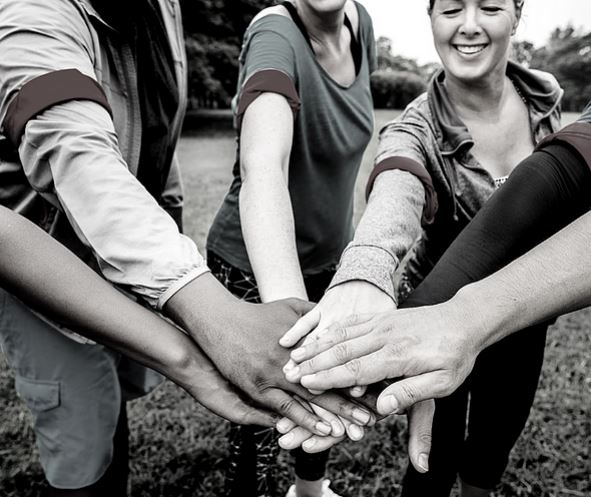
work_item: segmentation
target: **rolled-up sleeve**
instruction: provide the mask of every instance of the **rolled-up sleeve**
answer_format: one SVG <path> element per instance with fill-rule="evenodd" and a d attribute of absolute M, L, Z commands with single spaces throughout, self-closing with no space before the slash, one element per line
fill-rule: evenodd
<path fill-rule="evenodd" d="M 110 281 L 126 288 L 144 299 L 153 307 L 161 308 L 170 297 L 188 282 L 207 271 L 207 267 L 194 242 L 181 234 L 173 221 L 129 171 L 121 155 L 112 119 L 107 109 L 96 102 L 79 97 L 70 101 L 63 101 L 44 109 L 27 122 L 20 140 L 19 153 L 25 173 L 33 188 L 64 211 L 79 238 L 92 249 L 103 275 Z M 37 0 L 26 1 L 7 0 L 0 3 L 0 122 L 4 122 L 9 105 L 24 85 L 35 78 L 56 71 L 75 69 L 88 77 L 95 78 L 90 35 L 74 3 L 63 0 L 48 2 Z"/>
<path fill-rule="evenodd" d="M 380 168 L 379 173 L 372 176 L 368 191 L 368 204 L 355 233 L 354 239 L 343 252 L 337 273 L 331 283 L 331 287 L 354 280 L 363 280 L 375 285 L 396 301 L 395 273 L 402 260 L 421 232 L 421 219 L 424 214 L 427 201 L 424 183 L 423 172 L 429 177 L 424 165 L 426 158 L 418 135 L 421 131 L 417 128 L 414 133 L 405 121 L 389 123 L 381 130 L 376 161 L 376 169 Z M 412 172 L 406 165 L 413 164 Z M 393 167 L 380 167 L 388 163 Z"/>

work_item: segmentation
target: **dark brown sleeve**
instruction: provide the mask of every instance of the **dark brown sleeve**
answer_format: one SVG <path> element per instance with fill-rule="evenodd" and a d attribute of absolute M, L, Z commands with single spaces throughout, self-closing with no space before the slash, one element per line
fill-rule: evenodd
<path fill-rule="evenodd" d="M 423 224 L 431 224 L 433 221 L 438 208 L 438 202 L 437 195 L 434 188 L 432 178 L 424 167 L 416 161 L 406 157 L 396 156 L 398 157 L 389 157 L 379 162 L 374 168 L 369 177 L 366 189 L 366 199 L 368 199 L 373 187 L 375 181 L 378 175 L 387 170 L 401 170 L 409 172 L 418 178 L 423 184 L 425 191 L 425 206 L 422 219 Z"/>
<path fill-rule="evenodd" d="M 279 94 L 285 97 L 289 104 L 295 118 L 300 107 L 301 103 L 297 91 L 293 82 L 289 76 L 283 72 L 275 69 L 266 69 L 257 72 L 250 76 L 244 85 L 240 93 L 237 109 L 237 119 L 238 127 L 240 128 L 244 113 L 250 104 L 256 100 L 260 95 L 266 92 L 270 92 Z"/>
<path fill-rule="evenodd" d="M 73 100 L 90 100 L 96 102 L 107 110 L 112 117 L 112 112 L 106 97 L 100 85 L 94 80 L 75 69 L 67 69 L 52 72 L 39 76 L 24 84 L 8 107 L 6 115 L 2 125 L 3 132 L 13 146 L 18 148 L 24 130 L 27 123 L 45 110 L 57 104 Z"/>
<path fill-rule="evenodd" d="M 591 169 L 591 123 L 578 122 L 567 126 L 560 131 L 547 136 L 536 145 L 536 150 L 539 150 L 550 144 L 562 143 L 568 145 L 578 153 Z"/>

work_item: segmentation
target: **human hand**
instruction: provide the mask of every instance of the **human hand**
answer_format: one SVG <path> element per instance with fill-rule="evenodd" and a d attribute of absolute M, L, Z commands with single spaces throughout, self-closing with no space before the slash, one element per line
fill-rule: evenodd
<path fill-rule="evenodd" d="M 353 319 L 357 316 L 368 316 L 396 308 L 393 300 L 385 293 L 373 284 L 360 280 L 345 282 L 328 290 L 319 303 L 293 326 L 287 332 L 280 340 L 280 344 L 287 348 L 294 347 L 302 338 L 306 344 L 319 338 L 330 326 L 347 318 Z M 298 381 L 288 372 L 297 365 L 292 359 L 283 368 L 289 381 Z M 359 386 L 351 389 L 351 396 L 359 397 L 364 394 L 364 388 Z"/>
<path fill-rule="evenodd" d="M 238 424 L 266 426 L 272 426 L 276 424 L 279 418 L 277 414 L 254 406 L 248 403 L 243 394 L 225 379 L 209 359 L 189 337 L 177 330 L 178 336 L 175 341 L 169 340 L 168 347 L 176 346 L 177 341 L 182 347 L 176 348 L 182 352 L 176 361 L 167 363 L 164 367 L 159 368 L 167 377 L 185 390 L 199 403 L 214 413 L 228 420 Z"/>
<path fill-rule="evenodd" d="M 428 471 L 428 464 L 431 445 L 432 425 L 435 407 L 433 399 L 414 404 L 407 412 L 409 436 L 408 454 L 411 462 L 417 471 L 424 473 Z M 345 435 L 337 436 L 332 435 L 323 437 L 317 436 L 298 426 L 284 417 L 276 426 L 278 431 L 284 435 L 279 440 L 279 445 L 285 449 L 290 450 L 301 446 L 305 452 L 314 453 L 324 451 L 345 440 Z M 352 432 L 348 426 L 347 433 L 348 437 L 354 441 L 361 440 L 364 434 L 363 428 L 359 427 Z"/>
<path fill-rule="evenodd" d="M 463 383 L 472 368 L 481 346 L 472 338 L 469 318 L 461 307 L 450 302 L 433 306 L 387 312 L 368 319 L 360 319 L 355 323 L 349 322 L 346 326 L 334 325 L 317 340 L 291 351 L 291 358 L 300 363 L 297 367 L 291 370 L 292 380 L 299 380 L 304 387 L 321 390 L 371 384 L 387 378 L 401 378 L 380 393 L 377 404 L 377 412 L 383 415 L 402 412 L 418 401 L 447 396 Z"/>
<path fill-rule="evenodd" d="M 373 420 L 373 416 L 366 408 L 336 393 L 331 392 L 316 397 L 300 386 L 287 382 L 281 370 L 289 357 L 289 352 L 277 344 L 281 334 L 306 312 L 310 310 L 311 304 L 295 299 L 291 299 L 265 304 L 250 304 L 235 299 L 209 274 L 205 274 L 187 285 L 170 299 L 165 310 L 190 333 L 194 340 L 198 342 L 225 378 L 235 385 L 258 404 L 289 418 L 297 424 L 318 435 L 327 435 L 331 433 L 332 427 L 301 405 L 293 396 L 297 395 L 305 400 L 313 400 L 318 405 L 338 415 L 361 424 L 367 424 Z"/>

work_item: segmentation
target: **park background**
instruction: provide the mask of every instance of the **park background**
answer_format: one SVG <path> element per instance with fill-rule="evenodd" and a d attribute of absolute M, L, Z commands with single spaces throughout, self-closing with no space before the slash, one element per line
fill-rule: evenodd
<path fill-rule="evenodd" d="M 187 233 L 203 248 L 207 230 L 228 187 L 235 153 L 235 143 L 228 106 L 235 90 L 241 36 L 250 19 L 260 9 L 274 2 L 262 0 L 182 0 L 189 68 L 190 107 L 179 149 L 186 190 L 185 224 Z M 591 311 L 587 309 L 560 318 L 549 333 L 544 371 L 530 420 L 512 455 L 508 471 L 495 497 L 530 496 L 534 497 L 591 496 L 591 375 L 589 371 L 591 344 Z M 221 496 L 225 464 L 227 423 L 206 411 L 169 381 L 150 395 L 129 405 L 132 497 Z M 524 20 L 533 41 L 518 34 L 514 47 L 513 58 L 529 66 L 554 73 L 565 90 L 564 123 L 572 122 L 591 95 L 591 0 L 527 0 Z M 423 91 L 437 66 L 429 34 L 427 16 L 414 22 L 411 32 L 403 31 L 406 11 L 426 10 L 422 0 L 361 0 L 375 20 L 379 68 L 371 80 L 376 108 L 376 133 L 383 124 L 397 115 L 410 100 Z M 401 417 L 388 419 L 369 432 L 361 443 L 343 443 L 333 451 L 329 472 L 335 489 L 345 497 L 398 495 L 406 462 L 406 419 Z M 31 418 L 14 392 L 14 380 L 0 353 L 0 496 L 37 496 L 43 482 L 31 428 Z M 376 145 L 375 133 L 363 161 L 357 185 L 356 220 L 363 211 L 363 186 L 371 168 Z M 285 489 L 291 480 L 290 455 L 280 455 Z M 498 401 L 499 421 L 511 408 L 501 397 Z M 546 23 L 545 28 L 537 31 L 531 28 Z M 532 9 L 546 8 L 545 14 Z M 385 18 L 394 11 L 397 17 Z"/>

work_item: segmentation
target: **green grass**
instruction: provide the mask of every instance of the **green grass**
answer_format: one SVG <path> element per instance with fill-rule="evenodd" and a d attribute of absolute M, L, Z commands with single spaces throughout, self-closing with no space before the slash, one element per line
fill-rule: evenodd
<path fill-rule="evenodd" d="M 545 367 L 529 423 L 512 456 L 508 471 L 496 496 L 530 496 L 534 497 L 591 496 L 591 467 L 590 452 L 591 430 L 591 376 L 589 371 L 591 346 L 591 310 L 587 309 L 561 318 L 549 333 Z M 206 411 L 173 384 L 167 383 L 152 394 L 130 404 L 132 496 L 169 497 L 201 496 L 206 497 L 220 495 L 223 484 L 226 423 Z M 347 497 L 398 495 L 406 461 L 405 453 L 406 423 L 404 417 L 381 422 L 360 444 L 344 443 L 333 451 L 329 472 L 335 489 Z M 179 148 L 187 195 L 185 218 L 188 233 L 203 247 L 207 229 L 228 186 L 234 155 L 234 138 L 221 128 L 213 132 L 192 132 L 184 137 Z M 27 497 L 37 495 L 42 479 L 28 413 L 14 393 L 13 378 L 0 354 L 0 497 Z M 370 171 L 375 146 L 375 136 L 365 157 L 357 188 L 357 216 L 362 211 L 363 185 Z M 289 455 L 281 454 L 282 481 L 287 489 L 291 473 Z M 378 111 L 376 129 L 396 114 L 390 111 Z M 500 398 L 498 402 L 499 412 L 512 409 Z M 565 115 L 565 121 L 571 122 L 575 115 Z"/>

